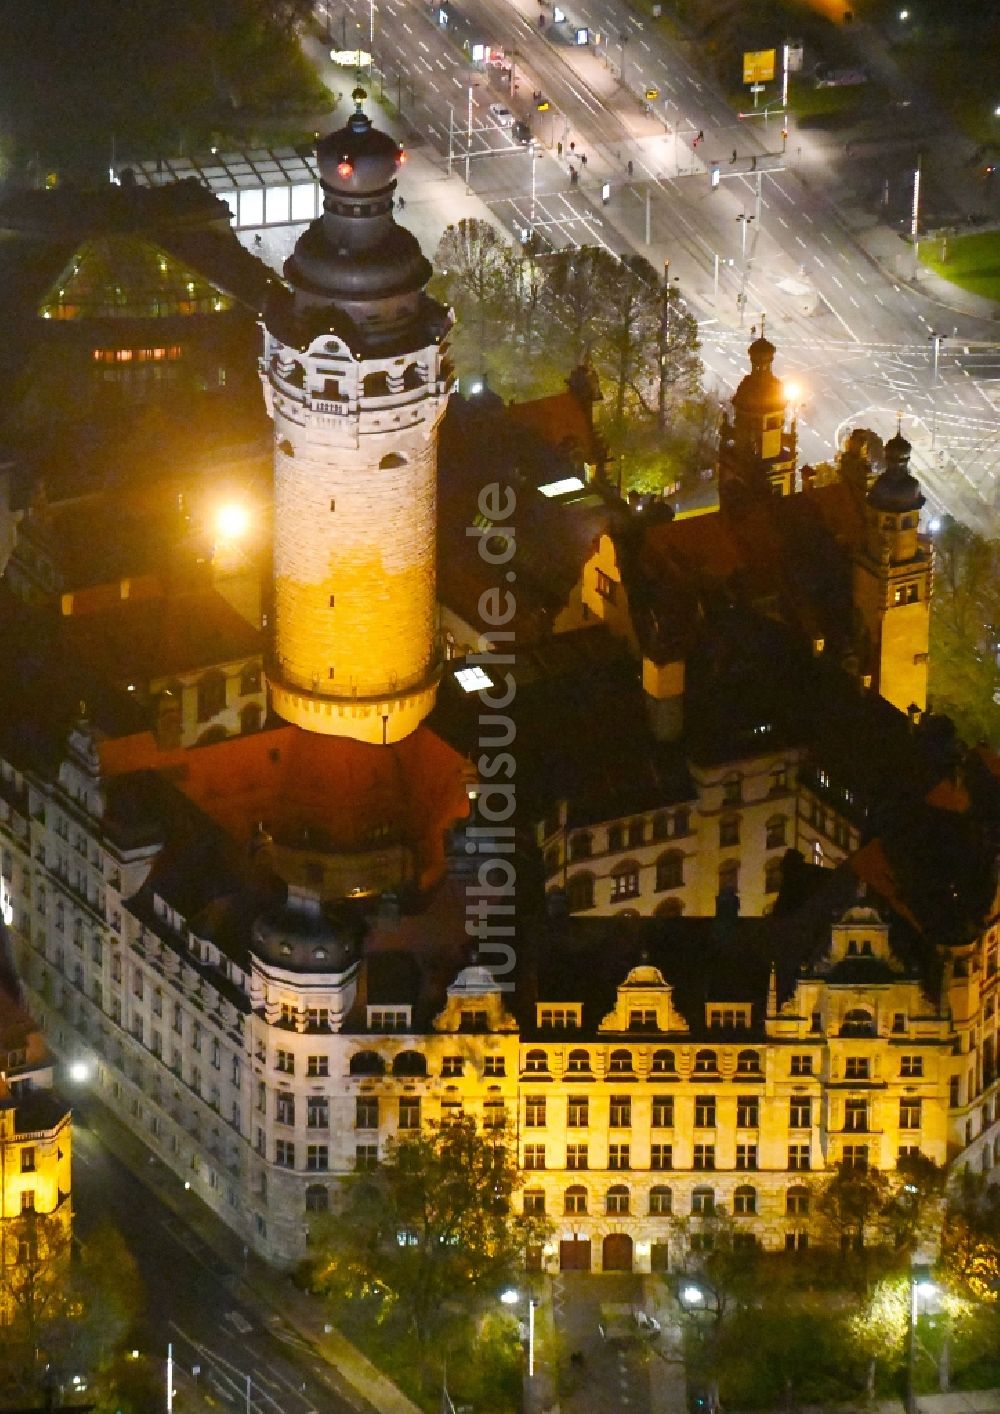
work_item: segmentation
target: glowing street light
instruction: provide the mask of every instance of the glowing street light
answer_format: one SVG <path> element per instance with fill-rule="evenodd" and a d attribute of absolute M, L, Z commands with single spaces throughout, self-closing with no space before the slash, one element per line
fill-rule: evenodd
<path fill-rule="evenodd" d="M 251 520 L 249 511 L 243 504 L 232 502 L 223 505 L 217 510 L 215 520 L 216 532 L 220 539 L 232 541 L 242 539 L 249 531 Z"/>
<path fill-rule="evenodd" d="M 91 1073 L 90 1067 L 84 1060 L 78 1060 L 71 1063 L 68 1068 L 68 1074 L 71 1081 L 77 1084 L 85 1083 L 89 1080 Z"/>
<path fill-rule="evenodd" d="M 503 1291 L 500 1296 L 500 1300 L 504 1305 L 511 1306 L 516 1305 L 520 1298 L 519 1292 L 515 1289 L 509 1288 Z"/>
<path fill-rule="evenodd" d="M 692 1284 L 688 1284 L 681 1289 L 680 1295 L 682 1302 L 692 1306 L 698 1306 L 704 1303 L 705 1295 L 703 1291 L 699 1286 Z"/>
<path fill-rule="evenodd" d="M 783 382 L 783 393 L 786 404 L 795 406 L 801 401 L 803 390 L 802 386 L 795 380 L 790 379 Z"/>

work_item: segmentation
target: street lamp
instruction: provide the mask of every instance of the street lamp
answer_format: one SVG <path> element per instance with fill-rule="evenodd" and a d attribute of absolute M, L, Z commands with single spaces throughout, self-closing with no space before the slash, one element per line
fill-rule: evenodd
<path fill-rule="evenodd" d="M 907 1361 L 907 1397 L 906 1406 L 907 1414 L 918 1414 L 915 1393 L 916 1335 L 918 1311 L 918 1299 L 932 1297 L 937 1291 L 937 1286 L 930 1277 L 930 1267 L 913 1264 L 910 1269 L 910 1292 Z"/>
<path fill-rule="evenodd" d="M 528 1378 L 534 1378 L 535 1311 L 539 1303 L 538 1298 L 529 1295 L 528 1302 Z M 516 1306 L 520 1301 L 520 1293 L 514 1288 L 506 1288 L 500 1295 L 501 1304 L 511 1307 Z"/>
<path fill-rule="evenodd" d="M 736 217 L 737 221 L 741 223 L 741 259 L 745 264 L 746 256 L 746 249 L 747 229 L 750 223 L 754 221 L 755 217 L 751 214 L 742 213 Z"/>

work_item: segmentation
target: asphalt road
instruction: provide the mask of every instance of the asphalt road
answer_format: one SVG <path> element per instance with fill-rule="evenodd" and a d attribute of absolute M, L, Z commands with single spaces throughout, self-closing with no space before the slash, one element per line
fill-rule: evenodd
<path fill-rule="evenodd" d="M 74 1185 L 75 1239 L 85 1244 L 89 1230 L 108 1217 L 120 1230 L 140 1269 L 149 1300 L 139 1340 L 141 1347 L 165 1360 L 168 1343 L 172 1343 L 175 1362 L 189 1375 L 198 1367 L 197 1385 L 223 1408 L 239 1409 L 240 1414 L 323 1414 L 362 1409 L 362 1402 L 330 1386 L 335 1374 L 318 1360 L 309 1347 L 275 1317 L 236 1295 L 240 1275 L 222 1268 L 218 1258 L 183 1220 L 103 1147 L 84 1115 L 74 1111 Z"/>
<path fill-rule="evenodd" d="M 868 424 L 888 436 L 899 413 L 933 511 L 947 510 L 986 531 L 997 530 L 996 485 L 1000 467 L 1000 348 L 987 347 L 998 331 L 986 321 L 952 313 L 894 279 L 868 257 L 827 197 L 821 166 L 810 165 L 809 137 L 794 133 L 784 154 L 777 123 L 742 122 L 689 58 L 613 0 L 577 0 L 569 17 L 609 36 L 607 46 L 576 49 L 553 29 L 550 10 L 527 0 L 460 0 L 447 34 L 436 21 L 438 9 L 419 0 L 378 0 L 374 51 L 383 89 L 413 126 L 455 168 L 515 235 L 532 228 L 554 248 L 589 242 L 670 261 L 670 273 L 699 319 L 708 381 L 726 398 L 747 368 L 745 347 L 766 310 L 768 332 L 779 347 L 779 371 L 806 385 L 799 417 L 801 459 L 817 461 L 831 456 L 845 427 Z M 485 71 L 466 62 L 462 40 L 498 43 L 513 60 L 512 88 L 496 68 Z M 501 102 L 531 121 L 538 145 L 533 159 L 489 110 Z M 348 0 L 346 28 L 367 43 L 371 14 L 368 0 Z M 706 163 L 720 161 L 723 180 L 712 192 Z M 646 112 L 638 95 L 649 86 L 660 94 Z M 532 111 L 536 90 L 551 104 L 545 114 Z M 935 367 L 933 334 L 946 334 Z M 758 199 L 754 157 L 762 171 Z M 623 56 L 626 84 L 618 81 Z"/>
<path fill-rule="evenodd" d="M 560 1396 L 560 1407 L 568 1414 L 589 1414 L 596 1410 L 625 1410 L 646 1414 L 651 1410 L 649 1353 L 639 1338 L 625 1345 L 608 1344 L 600 1335 L 601 1307 L 608 1303 L 626 1303 L 642 1308 L 642 1277 L 632 1274 L 567 1273 L 562 1273 L 553 1281 L 553 1302 L 556 1328 L 562 1349 L 581 1358 L 571 1363 Z"/>

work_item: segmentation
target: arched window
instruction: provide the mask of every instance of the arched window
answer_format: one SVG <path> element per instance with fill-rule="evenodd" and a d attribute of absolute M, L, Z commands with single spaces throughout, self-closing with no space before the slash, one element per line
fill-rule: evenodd
<path fill-rule="evenodd" d="M 226 707 L 226 678 L 219 670 L 212 670 L 202 675 L 197 684 L 197 720 L 201 722 L 208 721 Z"/>
<path fill-rule="evenodd" d="M 587 1213 L 587 1201 L 588 1197 L 586 1188 L 581 1185 L 572 1185 L 565 1191 L 564 1208 L 566 1215 L 583 1215 Z"/>
<path fill-rule="evenodd" d="M 572 835 L 570 843 L 570 860 L 577 860 L 591 857 L 593 850 L 593 836 L 586 831 Z"/>
<path fill-rule="evenodd" d="M 676 1068 L 674 1051 L 666 1049 L 659 1049 L 653 1052 L 651 1063 L 651 1073 L 660 1075 L 675 1073 Z"/>
<path fill-rule="evenodd" d="M 349 1064 L 349 1073 L 353 1076 L 380 1076 L 385 1074 L 385 1062 L 379 1054 L 373 1051 L 367 1050 L 357 1052 L 351 1056 Z"/>
<path fill-rule="evenodd" d="M 654 910 L 654 916 L 675 918 L 682 916 L 684 909 L 684 904 L 682 900 L 676 897 L 670 897 L 661 901 Z"/>
<path fill-rule="evenodd" d="M 239 690 L 241 696 L 246 696 L 261 691 L 262 679 L 261 666 L 257 663 L 250 663 L 243 668 L 240 675 Z"/>
<path fill-rule="evenodd" d="M 786 1192 L 786 1214 L 790 1216 L 807 1216 L 809 1211 L 809 1191 L 804 1185 L 796 1185 L 789 1188 Z"/>
<path fill-rule="evenodd" d="M 757 1193 L 755 1188 L 749 1185 L 740 1185 L 734 1190 L 733 1211 L 735 1216 L 748 1216 L 755 1215 L 757 1211 Z"/>
<path fill-rule="evenodd" d="M 575 1074 L 590 1073 L 591 1065 L 589 1054 L 585 1049 L 574 1049 L 569 1052 L 567 1060 L 567 1072 Z"/>
<path fill-rule="evenodd" d="M 631 1051 L 624 1049 L 617 1049 L 612 1051 L 609 1060 L 609 1074 L 627 1074 L 633 1072 L 633 1064 Z"/>
<path fill-rule="evenodd" d="M 779 856 L 768 860 L 765 865 L 765 879 L 764 886 L 766 894 L 774 894 L 779 892 L 783 877 L 783 857 Z"/>
<path fill-rule="evenodd" d="M 630 822 L 627 829 L 627 841 L 630 848 L 638 847 L 643 845 L 645 841 L 645 821 L 641 819 L 637 819 Z"/>
<path fill-rule="evenodd" d="M 328 1190 L 324 1185 L 318 1184 L 307 1185 L 305 1196 L 305 1208 L 308 1213 L 324 1213 L 329 1211 L 329 1195 Z"/>
<path fill-rule="evenodd" d="M 611 1215 L 628 1215 L 630 1208 L 630 1198 L 628 1186 L 621 1184 L 616 1184 L 608 1189 L 606 1197 L 606 1214 Z"/>
<path fill-rule="evenodd" d="M 738 893 L 739 885 L 739 860 L 728 860 L 719 865 L 719 886 L 718 890 L 719 894 L 732 893 Z"/>
<path fill-rule="evenodd" d="M 525 1054 L 524 1072 L 536 1074 L 549 1072 L 547 1053 L 540 1049 L 532 1049 Z"/>
<path fill-rule="evenodd" d="M 714 1189 L 707 1187 L 697 1187 L 692 1191 L 691 1202 L 691 1215 L 696 1216 L 715 1216 L 715 1198 Z"/>
<path fill-rule="evenodd" d="M 422 1077 L 427 1075 L 427 1068 L 426 1057 L 419 1052 L 411 1050 L 399 1052 L 393 1059 L 392 1068 L 394 1076 Z"/>
<path fill-rule="evenodd" d="M 759 1053 L 754 1050 L 743 1050 L 738 1053 L 736 1071 L 740 1075 L 760 1074 L 760 1060 Z"/>
<path fill-rule="evenodd" d="M 690 831 L 690 810 L 686 807 L 682 807 L 675 811 L 673 823 L 673 833 L 675 837 L 679 837 L 686 836 Z"/>
<path fill-rule="evenodd" d="M 398 453 L 389 453 L 381 458 L 379 465 L 381 469 L 394 469 L 407 465 L 406 458 Z"/>
<path fill-rule="evenodd" d="M 874 1037 L 876 1033 L 875 1028 L 874 1018 L 871 1012 L 863 1008 L 850 1009 L 845 1015 L 840 1030 L 841 1036 L 851 1036 Z"/>
<path fill-rule="evenodd" d="M 655 889 L 659 891 L 681 887 L 684 883 L 684 856 L 680 851 L 674 850 L 663 854 L 656 860 L 656 876 Z"/>
<path fill-rule="evenodd" d="M 615 865 L 611 871 L 611 902 L 616 902 L 637 897 L 640 892 L 640 873 L 639 864 L 634 860 L 625 860 Z"/>
<path fill-rule="evenodd" d="M 654 842 L 660 842 L 669 838 L 670 830 L 670 818 L 667 812 L 661 811 L 655 814 L 652 818 L 652 838 Z"/>
<path fill-rule="evenodd" d="M 733 814 L 727 814 L 719 818 L 719 848 L 726 848 L 738 846 L 740 842 L 741 824 L 741 816 Z"/>
<path fill-rule="evenodd" d="M 669 1216 L 672 1212 L 672 1191 L 668 1186 L 658 1185 L 651 1188 L 649 1196 L 649 1214 L 655 1216 Z"/>
<path fill-rule="evenodd" d="M 766 849 L 782 848 L 786 846 L 787 818 L 783 815 L 774 815 L 766 823 Z"/>
<path fill-rule="evenodd" d="M 582 911 L 593 908 L 595 900 L 594 893 L 595 882 L 592 873 L 579 873 L 573 875 L 568 879 L 566 889 L 567 902 L 570 912 Z"/>
<path fill-rule="evenodd" d="M 404 371 L 403 380 L 403 388 L 407 391 L 418 389 L 424 384 L 424 375 L 419 365 L 415 362 L 408 365 Z"/>
<path fill-rule="evenodd" d="M 384 371 L 376 371 L 366 375 L 363 380 L 363 397 L 367 398 L 384 397 L 389 394 L 388 374 Z"/>
<path fill-rule="evenodd" d="M 250 734 L 260 729 L 262 717 L 262 709 L 259 703 L 247 703 L 240 709 L 240 728 L 241 734 Z"/>
<path fill-rule="evenodd" d="M 716 1073 L 718 1069 L 717 1055 L 714 1050 L 703 1049 L 696 1052 L 694 1063 L 694 1074 L 705 1074 Z"/>

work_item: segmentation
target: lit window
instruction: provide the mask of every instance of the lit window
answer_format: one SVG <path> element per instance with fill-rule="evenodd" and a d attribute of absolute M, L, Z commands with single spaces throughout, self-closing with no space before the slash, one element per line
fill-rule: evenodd
<path fill-rule="evenodd" d="M 494 683 L 481 666 L 474 666 L 456 670 L 454 677 L 465 693 L 471 693 L 494 687 Z"/>

